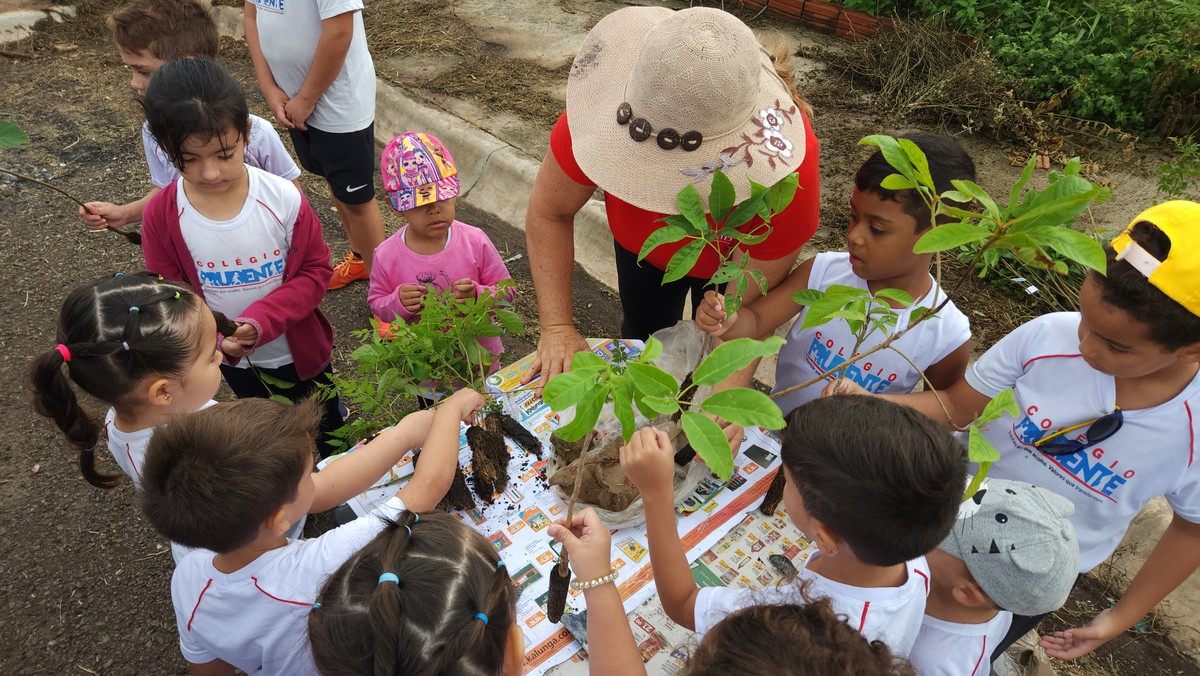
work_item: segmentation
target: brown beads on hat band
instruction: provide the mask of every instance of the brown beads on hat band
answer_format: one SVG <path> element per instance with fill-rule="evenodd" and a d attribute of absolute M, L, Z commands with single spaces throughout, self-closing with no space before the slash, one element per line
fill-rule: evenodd
<path fill-rule="evenodd" d="M 690 152 L 700 148 L 703 142 L 703 137 L 701 133 L 694 130 L 681 134 L 673 128 L 664 128 L 657 133 L 656 140 L 659 147 L 667 151 L 680 148 L 686 152 Z M 623 126 L 628 124 L 630 137 L 635 141 L 640 143 L 650 138 L 653 133 L 653 128 L 646 119 L 639 117 L 634 117 L 631 105 L 627 102 L 623 102 L 617 108 L 617 123 Z"/>

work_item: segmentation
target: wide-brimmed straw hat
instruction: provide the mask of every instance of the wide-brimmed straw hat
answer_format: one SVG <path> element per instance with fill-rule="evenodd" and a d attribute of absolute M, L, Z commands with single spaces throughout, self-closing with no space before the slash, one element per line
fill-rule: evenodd
<path fill-rule="evenodd" d="M 733 181 L 739 202 L 751 195 L 747 178 L 769 186 L 797 169 L 805 154 L 804 123 L 772 61 L 748 27 L 731 14 L 708 7 L 675 11 L 659 7 L 631 7 L 608 14 L 589 32 L 572 65 L 567 88 L 567 117 L 576 161 L 585 174 L 607 192 L 632 205 L 657 213 L 678 213 L 676 195 L 691 182 L 707 198 L 713 170 L 722 170 Z"/>

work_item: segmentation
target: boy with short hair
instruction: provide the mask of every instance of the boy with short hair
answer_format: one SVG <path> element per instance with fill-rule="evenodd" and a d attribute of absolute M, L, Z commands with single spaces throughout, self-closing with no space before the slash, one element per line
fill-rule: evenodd
<path fill-rule="evenodd" d="M 884 179 L 895 172 L 878 150 L 858 169 L 850 202 L 850 218 L 846 252 L 825 252 L 805 261 L 770 292 L 726 318 L 722 296 L 710 290 L 696 315 L 697 325 L 706 332 L 724 339 L 767 336 L 799 314 L 778 357 L 775 388 L 777 392 L 812 379 L 844 362 L 854 350 L 856 339 L 845 320 L 838 318 L 814 328 L 802 329 L 807 308 L 796 303 L 790 296 L 803 289 L 825 290 L 835 284 L 868 289 L 873 293 L 889 287 L 905 291 L 915 300 L 907 309 L 888 299 L 901 318 L 889 334 L 905 330 L 914 314 L 939 305 L 947 296 L 929 273 L 932 254 L 913 254 L 913 246 L 931 227 L 929 208 L 916 189 L 893 191 L 880 187 Z M 969 320 L 949 301 L 934 320 L 921 323 L 892 344 L 892 349 L 874 353 L 869 360 L 846 368 L 844 375 L 872 392 L 908 393 L 921 381 L 921 372 L 938 388 L 958 380 L 965 371 L 971 351 Z M 900 137 L 914 142 L 925 154 L 938 192 L 951 190 L 951 180 L 975 180 L 974 161 L 953 138 L 917 131 Z M 819 396 L 824 383 L 819 382 L 776 399 L 784 414 Z M 861 352 L 887 339 L 890 335 L 876 331 L 858 348 Z"/>
<path fill-rule="evenodd" d="M 1145 210 L 1107 248 L 1107 275 L 1089 273 L 1079 293 L 1079 312 L 1049 314 L 1029 321 L 1002 339 L 974 364 L 964 377 L 939 394 L 954 425 L 968 425 L 994 395 L 1011 386 L 1020 412 L 988 424 L 982 432 L 1001 452 L 991 469 L 989 476 L 1024 481 L 1053 491 L 1075 503 L 1073 521 L 1080 547 L 1080 572 L 1087 572 L 1113 553 L 1132 519 L 1152 497 L 1164 496 L 1175 513 L 1169 526 L 1117 605 L 1098 614 L 1088 625 L 1043 637 L 1042 644 L 1050 655 L 1070 660 L 1087 653 L 1129 628 L 1200 567 L 1200 470 L 1196 441 L 1200 436 L 1200 243 L 1200 204 L 1174 200 Z M 883 395 L 945 423 L 947 418 L 933 391 L 905 395 Z M 1018 616 L 999 651 L 1036 626 L 1042 616 Z M 838 391 L 854 391 L 846 384 Z"/>
<path fill-rule="evenodd" d="M 130 85 L 138 101 L 142 100 L 151 77 L 166 62 L 177 58 L 206 57 L 215 59 L 219 46 L 218 30 L 206 6 L 195 0 L 164 2 L 153 0 L 131 0 L 108 16 L 106 20 L 123 63 L 132 72 Z M 141 132 L 143 147 L 153 186 L 144 197 L 124 205 L 100 201 L 90 202 L 78 212 L 88 226 L 94 228 L 115 228 L 142 220 L 144 208 L 153 196 L 179 177 L 179 172 L 151 133 L 147 124 L 143 123 Z M 245 163 L 292 181 L 299 188 L 300 170 L 285 148 L 278 134 L 268 121 L 251 114 L 244 155 Z"/>
<path fill-rule="evenodd" d="M 367 46 L 362 17 L 363 0 L 247 0 L 245 7 L 246 40 L 262 92 L 278 122 L 287 128 L 302 167 L 327 180 L 333 201 L 352 249 L 336 268 L 327 288 L 332 290 L 369 277 L 374 249 L 385 239 L 382 214 L 374 199 L 374 158 L 375 70 Z"/>
<path fill-rule="evenodd" d="M 950 434 L 922 416 L 868 397 L 816 399 L 788 414 L 781 452 L 787 482 L 783 499 L 789 518 L 817 547 L 796 578 L 810 583 L 810 593 L 829 597 L 835 610 L 869 640 L 883 640 L 896 655 L 907 655 L 919 630 L 929 588 L 929 571 L 924 556 L 946 537 L 955 519 L 965 483 L 966 453 Z M 665 432 L 643 427 L 620 452 L 622 471 L 639 488 L 644 502 L 651 561 L 659 595 L 667 614 L 676 622 L 702 634 L 735 610 L 758 603 L 805 603 L 795 585 L 756 590 L 715 587 L 697 588 L 677 532 L 673 499 L 673 450 Z"/>
<path fill-rule="evenodd" d="M 931 588 L 920 632 L 908 659 L 920 674 L 928 676 L 986 676 L 989 672 L 989 657 L 994 647 L 1007 633 L 1014 613 L 1030 615 L 1052 612 L 1064 605 L 1077 576 L 1079 549 L 1069 517 L 1075 508 L 1070 501 L 1047 490 L 1018 482 L 990 478 L 960 509 L 960 516 L 947 538 L 927 556 L 931 574 Z"/>
<path fill-rule="evenodd" d="M 316 673 L 306 638 L 307 616 L 326 577 L 383 529 L 384 521 L 404 511 L 423 512 L 434 508 L 448 488 L 457 469 L 460 421 L 470 421 L 483 405 L 482 395 L 466 388 L 443 400 L 437 411 L 414 412 L 354 452 L 313 473 L 312 449 L 322 408 L 311 399 L 291 406 L 266 399 L 239 399 L 176 420 L 156 432 L 148 448 L 143 474 L 142 508 L 155 528 L 174 542 L 205 549 L 185 557 L 176 567 L 171 586 L 182 651 L 193 673 L 232 673 L 232 666 L 252 674 Z M 305 513 L 329 509 L 367 488 L 415 446 L 425 449 L 414 477 L 371 517 L 357 519 L 310 540 L 288 540 L 283 536 L 289 525 Z"/>

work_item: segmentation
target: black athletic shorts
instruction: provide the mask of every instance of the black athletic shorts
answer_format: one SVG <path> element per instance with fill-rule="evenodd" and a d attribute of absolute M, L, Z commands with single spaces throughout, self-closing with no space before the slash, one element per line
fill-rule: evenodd
<path fill-rule="evenodd" d="M 322 131 L 310 125 L 307 131 L 296 129 L 288 130 L 301 166 L 307 171 L 325 178 L 329 183 L 333 196 L 342 203 L 351 205 L 364 204 L 375 197 L 374 179 L 378 168 L 375 162 L 375 149 L 373 123 L 365 129 L 346 133 L 334 133 Z"/>

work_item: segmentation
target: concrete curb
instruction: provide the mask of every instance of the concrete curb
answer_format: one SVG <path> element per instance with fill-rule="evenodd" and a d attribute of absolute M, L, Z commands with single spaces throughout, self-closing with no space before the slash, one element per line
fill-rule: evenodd
<path fill-rule="evenodd" d="M 386 144 L 394 136 L 409 130 L 427 131 L 438 137 L 453 155 L 459 171 L 461 198 L 467 203 L 523 231 L 529 198 L 540 164 L 540 160 L 464 120 L 413 96 L 402 89 L 382 79 L 377 79 L 375 132 L 377 143 Z M 616 274 L 611 237 L 602 200 L 593 199 L 575 216 L 575 259 L 587 272 L 612 289 L 616 289 Z"/>

